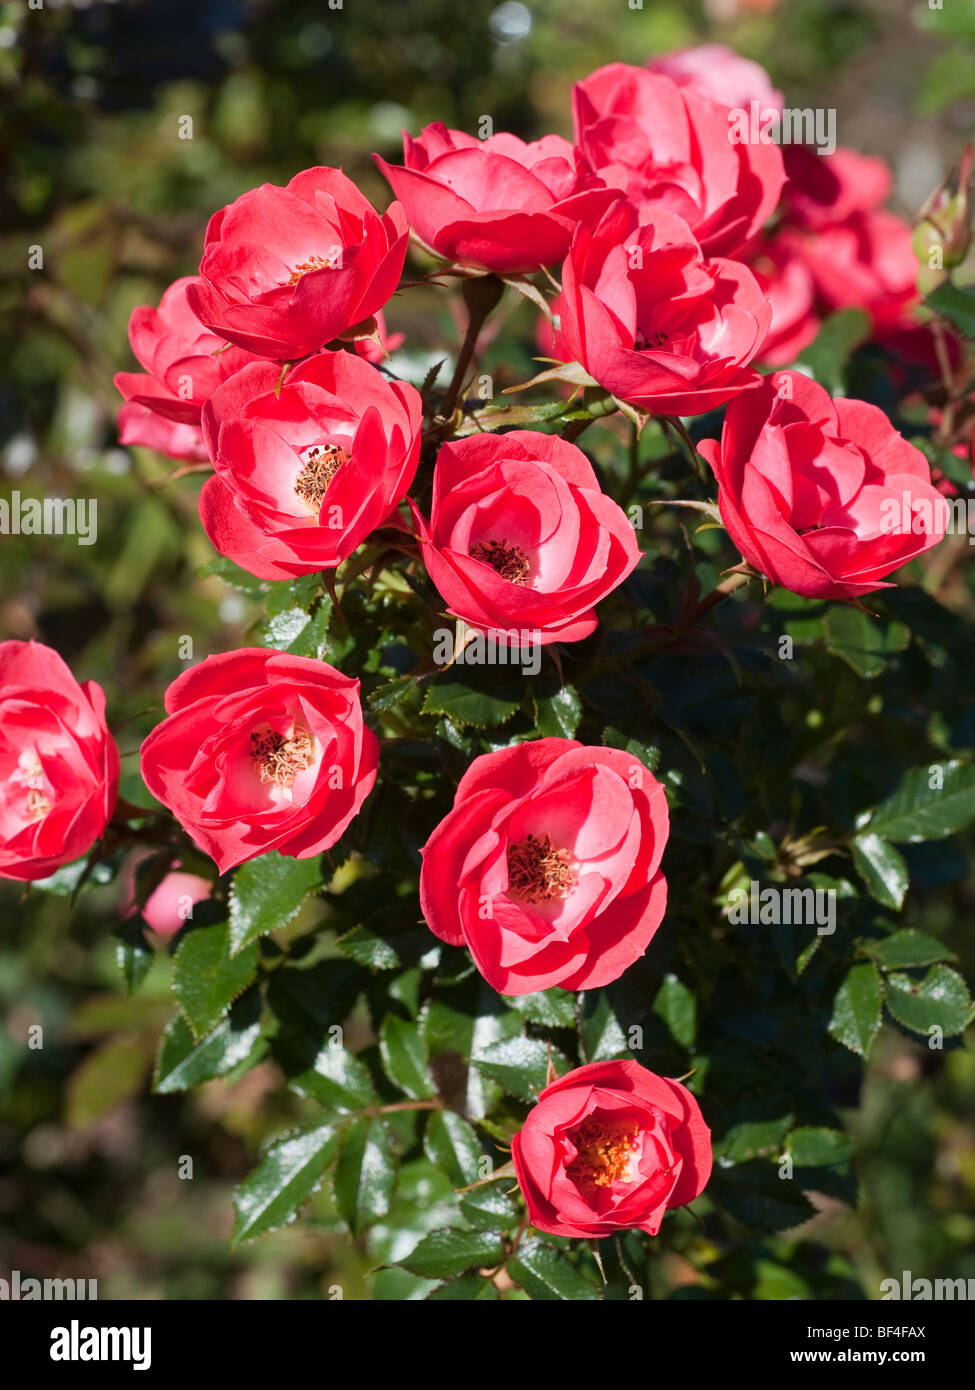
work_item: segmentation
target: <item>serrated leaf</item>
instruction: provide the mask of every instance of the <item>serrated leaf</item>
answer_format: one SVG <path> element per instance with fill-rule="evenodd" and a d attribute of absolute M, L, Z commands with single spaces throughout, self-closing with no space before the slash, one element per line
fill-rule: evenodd
<path fill-rule="evenodd" d="M 824 627 L 827 649 L 834 655 L 842 659 L 861 677 L 870 679 L 878 675 L 886 668 L 889 658 L 904 650 L 910 642 L 910 631 L 905 624 L 895 621 L 884 621 L 849 605 L 835 605 L 828 610 L 824 622 Z"/>
<path fill-rule="evenodd" d="M 483 1156 L 483 1149 L 472 1126 L 459 1115 L 451 1111 L 432 1111 L 428 1119 L 424 1137 L 424 1149 L 432 1164 L 447 1175 L 454 1187 L 461 1187 L 474 1182 L 481 1177 L 480 1167 Z"/>
<path fill-rule="evenodd" d="M 344 1132 L 334 1176 L 334 1196 L 339 1213 L 357 1237 L 366 1226 L 387 1215 L 395 1184 L 396 1172 L 391 1152 L 388 1130 L 378 1118 L 369 1118 L 353 1122 Z"/>
<path fill-rule="evenodd" d="M 715 1155 L 737 1163 L 775 1154 L 779 1149 L 793 1121 L 792 1113 L 781 1116 L 754 1121 L 745 1121 L 734 1125 L 714 1147 Z"/>
<path fill-rule="evenodd" d="M 190 1089 L 207 1081 L 227 1074 L 252 1055 L 260 1036 L 260 993 L 258 987 L 253 987 L 235 1003 L 230 1012 L 208 1035 L 196 1040 L 182 1015 L 178 1013 L 170 1020 L 160 1041 L 153 1079 L 153 1090 L 157 1093 L 166 1094 Z"/>
<path fill-rule="evenodd" d="M 712 1199 L 737 1220 L 748 1226 L 767 1231 L 789 1230 L 813 1216 L 815 1211 L 795 1181 L 779 1176 L 779 1169 L 768 1162 L 757 1159 L 725 1168 L 719 1167 L 712 1176 L 708 1191 Z"/>
<path fill-rule="evenodd" d="M 552 988 L 545 991 L 519 996 L 503 996 L 505 1003 L 527 1020 L 545 1027 L 566 1027 L 571 1028 L 575 1026 L 575 994 L 556 988 Z"/>
<path fill-rule="evenodd" d="M 495 1301 L 501 1297 L 492 1279 L 477 1275 L 466 1275 L 442 1284 L 427 1295 L 427 1301 Z"/>
<path fill-rule="evenodd" d="M 885 906 L 900 910 L 909 884 L 909 872 L 903 857 L 892 844 L 874 832 L 866 832 L 855 837 L 850 844 L 854 863 L 874 899 Z"/>
<path fill-rule="evenodd" d="M 975 765 L 957 761 L 910 769 L 896 791 L 872 811 L 860 830 L 868 830 L 896 843 L 911 843 L 942 838 L 965 828 L 975 817 Z"/>
<path fill-rule="evenodd" d="M 336 944 L 343 953 L 360 964 L 375 970 L 404 969 L 417 963 L 431 950 L 431 935 L 425 928 L 419 927 L 414 931 L 393 931 L 386 935 L 380 935 L 363 924 L 357 926 L 340 938 Z"/>
<path fill-rule="evenodd" d="M 543 1041 L 523 1037 L 515 1037 L 496 1043 L 472 1060 L 472 1064 L 479 1072 L 493 1080 L 513 1095 L 524 1101 L 533 1102 L 546 1085 L 550 1049 Z M 558 1049 L 551 1048 L 551 1056 L 554 1065 L 560 1076 L 570 1069 L 568 1060 Z"/>
<path fill-rule="evenodd" d="M 871 963 L 857 964 L 849 971 L 835 998 L 832 1017 L 829 1027 L 831 1036 L 858 1055 L 866 1056 L 880 1025 L 884 988 L 880 975 Z"/>
<path fill-rule="evenodd" d="M 272 852 L 242 864 L 235 874 L 230 893 L 230 940 L 232 952 L 237 953 L 258 937 L 286 924 L 296 916 L 307 896 L 322 885 L 319 858 L 297 860 Z"/>
<path fill-rule="evenodd" d="M 153 952 L 148 944 L 145 933 L 145 925 L 140 915 L 136 915 L 123 922 L 116 932 L 116 963 L 121 973 L 127 994 L 133 994 L 145 978 L 153 959 Z"/>
<path fill-rule="evenodd" d="M 581 1039 L 586 1061 L 590 1062 L 613 1059 L 628 1050 L 627 1037 L 617 1019 L 609 997 L 605 990 L 586 993 L 581 1030 Z"/>
<path fill-rule="evenodd" d="M 972 1014 L 971 999 L 965 981 L 958 973 L 946 965 L 939 964 L 930 968 L 921 981 L 901 973 L 887 975 L 886 1003 L 891 1015 L 907 1029 L 926 1036 L 932 1028 L 939 1028 L 947 1037 L 961 1033 L 971 1020 Z"/>
<path fill-rule="evenodd" d="M 367 1068 L 359 1059 L 342 1047 L 329 1043 L 321 1049 L 311 1067 L 290 1079 L 289 1084 L 293 1090 L 318 1102 L 324 1106 L 345 1112 L 359 1110 L 376 1103 L 377 1097 Z"/>
<path fill-rule="evenodd" d="M 676 975 L 670 973 L 665 976 L 653 1005 L 653 1012 L 663 1019 L 675 1041 L 685 1048 L 693 1047 L 696 1036 L 696 1000 L 690 989 L 680 981 Z"/>
<path fill-rule="evenodd" d="M 536 725 L 539 736 L 548 737 L 574 738 L 582 716 L 583 709 L 581 697 L 572 685 L 561 687 L 557 686 L 543 694 L 536 689 L 534 701 Z"/>
<path fill-rule="evenodd" d="M 231 1243 L 235 1245 L 291 1221 L 319 1185 L 338 1148 L 340 1129 L 332 1123 L 302 1133 L 289 1135 L 273 1144 L 264 1155 L 258 1165 L 235 1190 L 233 1201 L 236 1216 Z"/>
<path fill-rule="evenodd" d="M 454 672 L 453 668 L 430 685 L 423 706 L 423 713 L 445 716 L 456 724 L 487 728 L 499 726 L 511 718 L 519 707 L 522 697 L 521 689 L 513 680 L 506 686 L 496 681 L 489 686 L 484 679 L 480 684 L 471 676 Z"/>
<path fill-rule="evenodd" d="M 433 1098 L 436 1094 L 436 1088 L 429 1071 L 429 1061 L 426 1045 L 416 1023 L 404 1020 L 395 1015 L 387 1015 L 380 1030 L 380 1051 L 385 1072 L 396 1086 L 414 1099 Z"/>
<path fill-rule="evenodd" d="M 800 1127 L 791 1131 L 788 1137 L 786 1147 L 796 1167 L 817 1167 L 837 1165 L 847 1162 L 855 1153 L 855 1145 L 851 1137 L 840 1131 L 824 1127 Z"/>
<path fill-rule="evenodd" d="M 448 1279 L 474 1268 L 493 1267 L 501 1263 L 504 1257 L 503 1246 L 497 1237 L 486 1231 L 468 1231 L 449 1228 L 429 1233 L 400 1264 L 410 1272 L 425 1277 Z"/>
<path fill-rule="evenodd" d="M 518 1223 L 518 1211 L 512 1198 L 507 1193 L 503 1182 L 500 1178 L 497 1183 L 488 1183 L 463 1196 L 460 1202 L 460 1210 L 469 1224 L 479 1229 L 500 1232 L 512 1229 Z"/>
<path fill-rule="evenodd" d="M 886 938 L 865 943 L 865 950 L 882 970 L 902 969 L 916 967 L 922 967 L 943 961 L 956 960 L 955 954 L 941 942 L 923 932 L 913 929 L 906 929 L 895 932 Z"/>
<path fill-rule="evenodd" d="M 533 1299 L 544 1301 L 600 1301 L 600 1295 L 596 1288 L 582 1277 L 561 1251 L 535 1238 L 529 1238 L 520 1245 L 516 1255 L 508 1261 L 507 1272 Z"/>
<path fill-rule="evenodd" d="M 197 1039 L 210 1032 L 255 977 L 258 959 L 258 947 L 255 943 L 235 957 L 229 955 L 229 924 L 225 922 L 196 928 L 186 935 L 176 953 L 173 966 L 172 988 L 183 1014 Z"/>

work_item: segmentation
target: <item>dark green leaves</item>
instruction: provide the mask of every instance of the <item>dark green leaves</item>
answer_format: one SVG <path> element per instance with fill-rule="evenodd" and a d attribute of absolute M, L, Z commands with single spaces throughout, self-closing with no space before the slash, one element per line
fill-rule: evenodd
<path fill-rule="evenodd" d="M 455 666 L 449 669 L 430 686 L 423 707 L 424 713 L 447 716 L 454 724 L 488 728 L 503 724 L 513 716 L 522 701 L 522 686 L 518 671 L 511 672 L 507 678 L 486 674 L 496 669 L 482 666 L 469 668 Z"/>
<path fill-rule="evenodd" d="M 832 1017 L 829 1027 L 830 1034 L 839 1042 L 859 1055 L 866 1056 L 880 1026 L 883 997 L 883 985 L 877 970 L 871 963 L 854 965 L 848 973 L 835 998 Z"/>
<path fill-rule="evenodd" d="M 550 1052 L 546 1044 L 537 1039 L 518 1037 L 496 1043 L 473 1061 L 473 1065 L 483 1074 L 523 1101 L 533 1102 L 545 1086 Z M 551 1051 L 552 1064 L 560 1075 L 569 1069 L 569 1061 L 554 1047 Z"/>
<path fill-rule="evenodd" d="M 436 1093 L 436 1089 L 429 1072 L 426 1046 L 415 1023 L 405 1021 L 394 1015 L 388 1015 L 384 1021 L 380 1035 L 380 1049 L 384 1068 L 388 1076 L 398 1088 L 414 1099 L 432 1098 Z"/>
<path fill-rule="evenodd" d="M 564 1252 L 555 1248 L 536 1238 L 528 1238 L 521 1243 L 515 1256 L 508 1261 L 507 1272 L 533 1299 L 547 1301 L 599 1301 L 600 1295 L 595 1286 L 583 1278 Z"/>
<path fill-rule="evenodd" d="M 252 1056 L 260 1036 L 260 995 L 256 985 L 238 999 L 227 1016 L 222 1018 L 209 1033 L 196 1040 L 182 1015 L 177 1013 L 169 1023 L 161 1039 L 156 1060 L 153 1088 L 158 1094 L 188 1090 L 214 1078 L 226 1075 Z"/>
<path fill-rule="evenodd" d="M 965 828 L 975 817 L 975 765 L 958 761 L 950 761 L 911 769 L 904 777 L 899 788 L 871 812 L 860 827 L 895 843 L 911 843 L 942 838 Z"/>
<path fill-rule="evenodd" d="M 483 1154 L 481 1145 L 472 1126 L 458 1114 L 447 1111 L 433 1111 L 428 1118 L 424 1141 L 424 1148 L 431 1162 L 449 1177 L 456 1188 L 473 1183 L 481 1177 L 480 1164 Z"/>
<path fill-rule="evenodd" d="M 896 932 L 878 941 L 870 941 L 865 944 L 865 949 L 874 961 L 885 970 L 921 967 L 943 961 L 956 959 L 954 954 L 941 942 L 921 931 L 909 929 Z"/>
<path fill-rule="evenodd" d="M 927 298 L 927 304 L 954 324 L 964 336 L 975 339 L 975 292 L 970 286 L 962 287 L 947 281 L 934 290 Z"/>
<path fill-rule="evenodd" d="M 920 980 L 901 973 L 890 974 L 886 980 L 886 1005 L 892 1017 L 905 1027 L 918 1034 L 927 1035 L 934 1029 L 947 1036 L 960 1034 L 971 1020 L 972 1014 L 971 1000 L 966 984 L 959 974 L 946 965 L 933 965 Z"/>
<path fill-rule="evenodd" d="M 851 844 L 854 863 L 874 899 L 887 907 L 900 911 L 909 883 L 909 873 L 903 857 L 892 844 L 875 832 L 867 831 L 855 837 Z"/>
<path fill-rule="evenodd" d="M 315 891 L 321 884 L 320 864 L 317 858 L 298 860 L 272 852 L 243 864 L 235 873 L 230 898 L 230 941 L 232 951 L 237 952 L 259 936 L 284 925 L 296 916 L 308 894 Z"/>
<path fill-rule="evenodd" d="M 350 1124 L 344 1131 L 333 1181 L 336 1206 L 354 1235 L 359 1235 L 369 1224 L 387 1215 L 396 1177 L 396 1172 L 387 1128 L 379 1118 L 364 1118 Z"/>
<path fill-rule="evenodd" d="M 446 1279 L 465 1273 L 468 1269 L 497 1266 L 504 1259 L 504 1249 L 498 1237 L 487 1231 L 473 1230 L 469 1231 L 452 1228 L 433 1232 L 422 1239 L 414 1250 L 400 1263 L 410 1272 L 425 1277 Z"/>
<path fill-rule="evenodd" d="M 212 1030 L 253 978 L 257 969 L 258 949 L 256 942 L 233 958 L 229 953 L 229 924 L 225 922 L 211 926 L 194 928 L 182 941 L 174 960 L 172 989 L 195 1037 L 199 1038 Z"/>
<path fill-rule="evenodd" d="M 308 1131 L 278 1140 L 268 1150 L 257 1167 L 234 1191 L 234 1205 L 236 1216 L 232 1240 L 235 1245 L 290 1221 L 321 1183 L 323 1175 L 337 1150 L 339 1135 L 334 1125 L 325 1124 Z"/>

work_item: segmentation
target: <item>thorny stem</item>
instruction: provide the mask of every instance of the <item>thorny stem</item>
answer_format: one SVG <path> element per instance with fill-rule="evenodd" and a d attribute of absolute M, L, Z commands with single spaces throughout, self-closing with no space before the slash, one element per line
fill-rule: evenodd
<path fill-rule="evenodd" d="M 450 419 L 456 407 L 459 394 L 472 360 L 483 324 L 491 311 L 499 301 L 504 291 L 503 284 L 492 275 L 477 280 L 465 282 L 463 289 L 464 300 L 469 314 L 468 326 L 453 376 L 439 410 L 439 415 L 446 420 Z"/>

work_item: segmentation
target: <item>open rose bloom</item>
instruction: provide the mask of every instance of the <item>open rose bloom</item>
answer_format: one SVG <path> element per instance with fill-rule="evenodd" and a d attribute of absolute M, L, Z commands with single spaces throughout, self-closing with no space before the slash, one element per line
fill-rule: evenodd
<path fill-rule="evenodd" d="M 616 62 L 597 70 L 573 88 L 573 107 L 576 144 L 603 182 L 623 193 L 645 223 L 653 224 L 660 213 L 676 214 L 686 222 L 707 255 L 731 255 L 758 230 L 776 207 L 784 180 L 782 156 L 776 144 L 734 142 L 730 137 L 728 107 L 701 95 L 694 87 L 679 86 L 668 75 Z"/>
<path fill-rule="evenodd" d="M 419 452 L 422 408 L 419 393 L 407 383 L 387 381 L 377 369 L 349 351 L 323 352 L 296 366 L 280 383 L 281 369 L 269 362 L 251 363 L 218 389 L 203 411 L 203 430 L 216 474 L 203 486 L 199 516 L 218 551 L 260 578 L 277 579 L 336 567 L 394 510 L 414 478 Z"/>
<path fill-rule="evenodd" d="M 115 806 L 119 775 L 119 754 L 105 721 L 105 698 L 101 687 L 92 680 L 80 686 L 59 655 L 38 642 L 7 641 L 0 644 L 0 877 L 22 880 L 40 880 L 84 854 L 102 834 Z"/>
<path fill-rule="evenodd" d="M 352 181 L 336 168 L 318 167 L 301 171 L 284 188 L 267 184 L 246 193 L 209 219 L 199 279 L 187 288 L 188 304 L 200 321 L 218 335 L 258 355 L 283 361 L 304 357 L 367 321 L 384 306 L 397 287 L 408 244 L 408 230 L 402 210 L 395 202 L 381 217 Z"/>
<path fill-rule="evenodd" d="M 609 1060 L 574 1069 L 545 1088 L 512 1143 L 512 1158 L 532 1226 L 551 1235 L 592 1239 L 635 1228 L 656 1236 L 666 1211 L 693 1201 L 706 1187 L 712 1167 L 711 1135 L 695 1098 L 681 1083 L 658 1076 L 632 1060 Z"/>
<path fill-rule="evenodd" d="M 687 415 L 708 412 L 755 382 L 758 375 L 748 366 L 762 347 L 771 319 L 769 304 L 748 268 L 735 260 L 706 260 L 683 219 L 659 210 L 650 225 L 638 226 L 635 211 L 618 201 L 592 232 L 579 228 L 563 270 L 555 355 L 564 361 L 577 361 L 606 391 L 648 413 Z"/>
<path fill-rule="evenodd" d="M 932 485 L 929 464 L 922 453 L 904 440 L 877 407 L 853 399 L 831 399 L 826 391 L 800 373 L 780 372 L 737 399 L 728 409 L 721 440 L 702 441 L 698 449 L 716 474 L 720 513 L 731 538 L 749 563 L 777 584 L 809 598 L 848 599 L 885 587 L 883 577 L 942 540 L 947 524 L 946 502 Z"/>
<path fill-rule="evenodd" d="M 480 139 L 437 122 L 426 127 L 418 138 L 404 134 L 404 164 L 396 167 L 375 155 L 376 161 L 404 208 L 414 235 L 432 252 L 452 262 L 503 274 L 531 271 L 563 260 L 577 223 L 594 221 L 614 198 L 569 142 L 553 134 L 528 144 L 508 132 Z"/>
<path fill-rule="evenodd" d="M 165 703 L 168 716 L 142 744 L 142 774 L 148 788 L 175 816 L 197 845 L 213 858 L 222 873 L 244 861 L 273 850 L 300 860 L 316 855 L 334 844 L 361 806 L 376 780 L 378 741 L 363 722 L 358 683 L 323 662 L 259 647 L 210 657 L 177 677 L 167 690 Z"/>
<path fill-rule="evenodd" d="M 485 434 L 443 445 L 436 462 L 431 515 L 427 523 L 413 505 L 414 522 L 426 567 L 453 615 L 487 632 L 531 632 L 538 643 L 579 640 L 595 630 L 597 622 L 592 606 L 624 580 L 641 558 L 633 527 L 619 506 L 604 494 L 585 455 L 571 443 L 533 431 L 512 431 L 503 435 Z"/>
<path fill-rule="evenodd" d="M 477 757 L 459 782 L 453 807 L 424 845 L 420 889 L 421 905 L 430 929 L 448 944 L 468 946 L 483 977 L 500 993 L 520 996 L 557 985 L 567 989 L 586 989 L 610 983 L 642 955 L 664 916 L 667 883 L 659 868 L 670 826 L 664 788 L 633 756 L 613 748 L 585 746 L 573 740 L 545 738 Z"/>

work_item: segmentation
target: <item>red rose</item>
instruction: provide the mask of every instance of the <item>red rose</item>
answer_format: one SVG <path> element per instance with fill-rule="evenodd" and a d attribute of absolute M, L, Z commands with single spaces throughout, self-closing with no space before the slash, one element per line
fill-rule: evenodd
<path fill-rule="evenodd" d="M 261 356 L 281 360 L 303 358 L 372 316 L 387 302 L 397 287 L 408 243 L 408 230 L 402 209 L 394 202 L 382 218 L 342 171 L 321 166 L 298 173 L 285 188 L 267 184 L 246 193 L 209 219 L 199 281 L 187 289 L 189 305 L 200 321 L 222 337 Z"/>
<path fill-rule="evenodd" d="M 892 186 L 892 176 L 888 165 L 882 158 L 864 155 L 848 147 L 837 147 L 831 154 L 820 154 L 815 149 L 799 144 L 787 144 L 783 152 L 785 168 L 788 180 L 783 197 L 786 216 L 790 224 L 816 230 L 840 223 L 855 214 L 879 208 L 889 196 Z"/>
<path fill-rule="evenodd" d="M 812 275 L 800 248 L 782 237 L 759 236 L 741 253 L 769 304 L 771 312 L 771 327 L 761 350 L 761 360 L 771 367 L 784 366 L 795 361 L 803 349 L 815 339 L 822 322 L 816 310 L 816 290 Z"/>
<path fill-rule="evenodd" d="M 716 473 L 720 513 L 731 538 L 749 563 L 777 584 L 809 598 L 846 599 L 885 587 L 883 577 L 938 542 L 946 530 L 945 502 L 932 485 L 929 465 L 920 451 L 905 441 L 878 408 L 855 399 L 832 400 L 824 389 L 800 373 L 782 371 L 730 404 L 721 439 L 702 441 L 698 449 Z"/>
<path fill-rule="evenodd" d="M 680 87 L 669 77 L 617 62 L 601 68 L 573 87 L 573 105 L 576 142 L 601 180 L 624 193 L 646 223 L 654 221 L 662 210 L 676 214 L 686 221 L 708 255 L 728 255 L 755 233 L 776 207 L 784 180 L 782 156 L 775 143 L 733 143 L 727 107 L 702 96 L 692 87 Z"/>
<path fill-rule="evenodd" d="M 532 1226 L 547 1234 L 593 1239 L 634 1227 L 656 1236 L 666 1211 L 693 1201 L 706 1187 L 712 1168 L 711 1134 L 694 1096 L 679 1082 L 658 1076 L 633 1060 L 609 1060 L 578 1067 L 546 1087 L 512 1143 L 512 1157 Z"/>
<path fill-rule="evenodd" d="M 433 253 L 456 263 L 502 274 L 531 271 L 563 260 L 577 222 L 595 220 L 613 198 L 569 142 L 554 134 L 528 144 L 505 132 L 482 140 L 437 122 L 426 127 L 415 140 L 404 132 L 404 166 L 391 165 L 376 155 L 374 159 L 403 205 L 415 236 Z"/>
<path fill-rule="evenodd" d="M 345 676 L 324 662 L 258 647 L 212 656 L 184 672 L 168 688 L 164 704 L 170 717 L 157 726 L 141 746 L 142 775 L 151 793 L 169 808 L 197 845 L 216 861 L 220 873 L 272 850 L 299 859 L 315 856 L 335 843 L 360 808 L 375 782 L 378 760 L 378 740 L 363 723 L 358 681 Z"/>
<path fill-rule="evenodd" d="M 644 951 L 664 916 L 667 881 L 658 869 L 670 826 L 664 789 L 633 756 L 611 747 L 587 747 L 573 740 L 547 738 L 517 745 L 476 758 L 458 784 L 453 807 L 424 846 L 419 898 L 430 930 L 449 945 L 468 945 L 481 974 L 496 991 L 517 996 L 557 985 L 567 989 L 590 989 L 616 980 Z"/>
<path fill-rule="evenodd" d="M 783 112 L 784 95 L 773 87 L 767 72 L 759 63 L 744 57 L 722 44 L 712 43 L 671 52 L 651 59 L 646 65 L 650 71 L 666 76 L 682 87 L 687 87 L 727 108 L 750 109 L 751 101 L 758 101 L 762 112 L 770 111 Z"/>
<path fill-rule="evenodd" d="M 209 457 L 201 429 L 195 425 L 177 423 L 162 416 L 147 407 L 133 402 L 122 406 L 118 414 L 119 442 L 123 445 L 149 448 L 172 459 L 206 463 Z"/>
<path fill-rule="evenodd" d="M 390 381 L 354 353 L 324 351 L 293 368 L 280 385 L 280 368 L 269 362 L 252 363 L 223 384 L 203 409 L 203 430 L 216 473 L 203 487 L 199 504 L 202 523 L 216 548 L 253 574 L 270 580 L 336 567 L 394 510 L 413 480 L 419 455 L 422 405 L 419 393 L 409 384 Z"/>
<path fill-rule="evenodd" d="M 145 373 L 117 373 L 113 382 L 126 400 L 144 406 L 170 421 L 199 426 L 202 406 L 221 383 L 253 358 L 252 354 L 232 345 L 206 330 L 190 309 L 187 300 L 187 287 L 201 283 L 193 277 L 182 277 L 171 284 L 163 294 L 158 310 L 142 305 L 133 310 L 129 323 L 129 339 L 134 354 L 145 369 Z"/>
<path fill-rule="evenodd" d="M 503 435 L 482 434 L 442 446 L 436 463 L 429 524 L 410 503 L 425 565 L 452 614 L 485 631 L 531 632 L 536 642 L 575 641 L 589 635 L 598 626 L 593 606 L 624 580 L 641 558 L 633 528 L 624 512 L 602 492 L 591 466 L 579 448 L 556 437 L 529 431 L 513 431 Z"/>
<path fill-rule="evenodd" d="M 882 329 L 900 324 L 918 301 L 917 280 L 919 267 L 910 226 L 894 214 L 880 210 L 855 214 L 841 223 L 807 234 L 784 228 L 779 236 L 801 255 L 812 275 L 819 296 L 826 310 L 831 311 L 854 307 L 864 309 L 870 314 L 875 327 Z"/>
<path fill-rule="evenodd" d="M 101 835 L 115 807 L 119 775 L 119 754 L 105 721 L 105 698 L 102 688 L 92 680 L 80 686 L 58 653 L 37 642 L 7 641 L 0 644 L 0 877 L 22 880 L 40 880 L 84 854 Z"/>
<path fill-rule="evenodd" d="M 704 260 L 696 241 L 681 218 L 660 210 L 651 225 L 638 226 L 635 211 L 619 201 L 592 232 L 580 226 L 563 269 L 556 354 L 562 361 L 576 360 L 605 390 L 649 413 L 687 415 L 704 413 L 721 404 L 758 379 L 748 365 L 761 349 L 771 320 L 770 307 L 749 269 L 735 260 Z"/>

